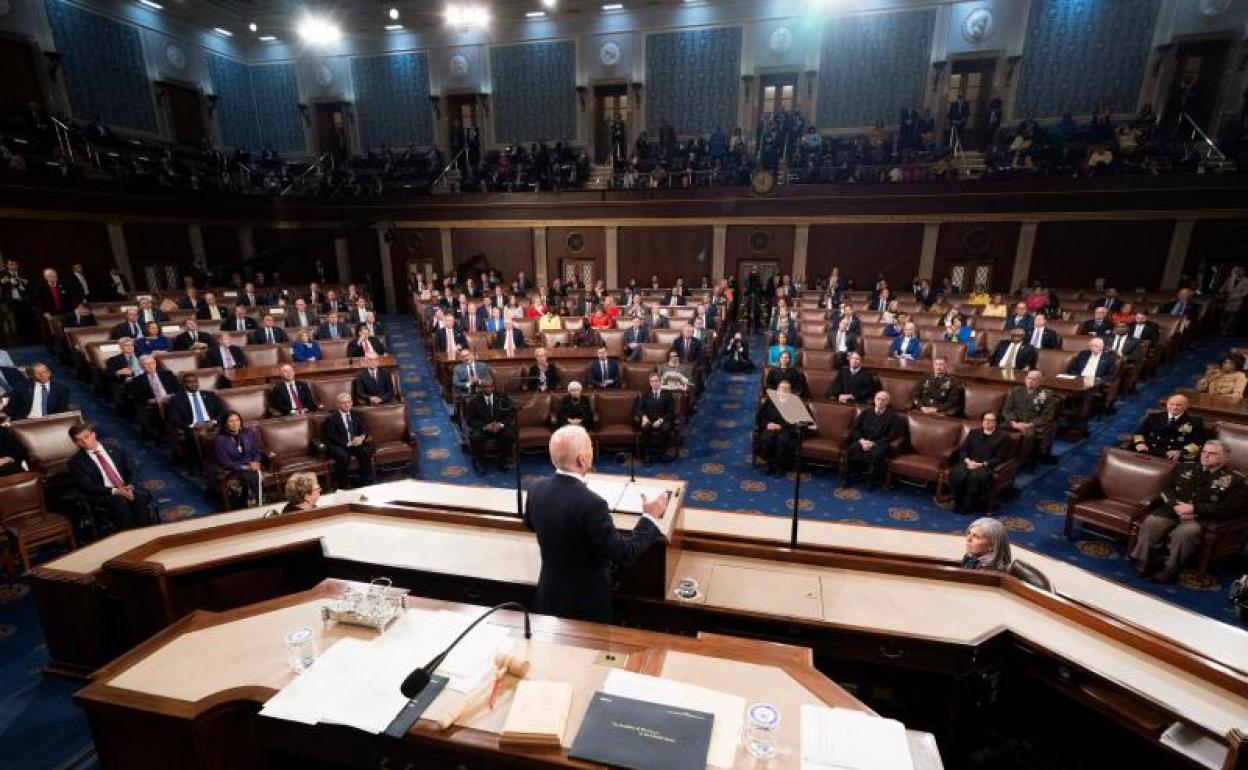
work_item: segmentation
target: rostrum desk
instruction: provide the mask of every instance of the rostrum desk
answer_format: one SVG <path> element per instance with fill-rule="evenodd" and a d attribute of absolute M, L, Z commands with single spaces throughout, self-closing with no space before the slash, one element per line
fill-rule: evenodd
<path fill-rule="evenodd" d="M 1229 748 L 1226 766 L 1245 767 L 1240 732 L 1248 723 L 1248 633 L 1020 548 L 1017 554 L 1050 576 L 1060 593 L 1047 594 L 1006 575 L 960 570 L 961 537 L 804 520 L 798 551 L 787 549 L 787 520 L 774 517 L 692 509 L 675 511 L 669 541 L 650 550 L 636 567 L 618 576 L 616 616 L 625 625 L 684 633 L 710 632 L 796 643 L 813 648 L 819 668 L 885 713 L 937 734 L 948 761 L 969 751 L 985 720 L 1002 717 L 1000 700 L 1018 692 L 1053 705 L 1040 720 L 1079 714 L 1117 755 L 1151 768 L 1195 767 L 1157 741 L 1167 726 L 1180 721 Z M 139 636 L 158 631 L 194 609 L 224 609 L 309 588 L 328 576 L 364 580 L 383 574 L 422 596 L 480 604 L 531 599 L 539 565 L 536 540 L 511 516 L 488 510 L 515 492 L 407 481 L 364 490 L 369 501 L 268 520 L 239 520 L 165 536 L 159 527 L 145 530 L 147 542 L 109 556 L 96 574 L 121 607 L 113 622 Z M 71 554 L 34 574 L 34 590 L 45 623 L 70 623 L 72 608 L 45 602 Z M 439 510 L 431 499 L 438 488 L 470 495 L 485 509 L 479 513 Z M 674 580 L 696 576 L 704 593 L 691 603 L 673 597 Z M 922 691 L 916 703 L 888 702 L 888 689 Z"/>

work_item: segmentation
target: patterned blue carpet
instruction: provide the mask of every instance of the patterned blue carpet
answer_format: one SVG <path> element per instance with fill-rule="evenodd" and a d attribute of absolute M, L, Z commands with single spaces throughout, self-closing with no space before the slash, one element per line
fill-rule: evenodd
<path fill-rule="evenodd" d="M 1019 496 L 1001 504 L 999 514 L 1018 543 L 1228 623 L 1238 622 L 1224 595 L 1229 580 L 1244 570 L 1243 560 L 1222 561 L 1210 586 L 1158 586 L 1133 576 L 1119 542 L 1081 534 L 1073 543 L 1063 536 L 1064 495 L 1072 476 L 1093 470 L 1100 449 L 1134 428 L 1146 409 L 1173 388 L 1192 383 L 1207 363 L 1238 340 L 1206 340 L 1179 355 L 1161 376 L 1145 383 L 1139 394 L 1120 403 L 1118 414 L 1094 422 L 1088 440 L 1056 446 L 1059 462 L 1019 479 Z M 84 717 L 68 698 L 77 686 L 39 674 L 47 658 L 34 609 L 23 584 L 0 585 L 0 753 L 3 767 L 13 770 L 42 770 L 97 767 Z M 644 475 L 669 476 L 690 481 L 690 505 L 786 516 L 791 510 L 792 479 L 772 479 L 749 465 L 749 440 L 758 383 L 757 375 L 731 375 L 716 369 L 692 419 L 681 459 L 639 470 Z M 415 429 L 421 440 L 423 478 L 486 486 L 511 486 L 513 475 L 491 470 L 478 478 L 462 450 L 420 341 L 407 317 L 384 318 L 391 346 L 398 359 Z M 838 490 L 830 473 L 818 471 L 804 475 L 799 509 L 803 517 L 944 532 L 961 532 L 970 519 L 938 506 L 929 492 L 907 487 L 871 492 L 858 489 Z M 73 381 L 73 402 L 98 426 L 101 435 L 118 441 L 138 459 L 146 487 L 153 492 L 166 521 L 204 514 L 216 509 L 201 480 L 169 465 L 160 446 L 142 439 L 134 425 L 91 396 L 89 389 Z M 526 457 L 520 465 L 526 485 L 550 471 L 546 458 Z M 625 457 L 597 458 L 600 471 L 628 472 Z M 20 365 L 46 357 L 37 347 L 9 351 Z M 65 383 L 73 380 L 65 366 L 53 365 L 55 376 Z M 754 350 L 761 350 L 761 340 L 753 340 Z"/>

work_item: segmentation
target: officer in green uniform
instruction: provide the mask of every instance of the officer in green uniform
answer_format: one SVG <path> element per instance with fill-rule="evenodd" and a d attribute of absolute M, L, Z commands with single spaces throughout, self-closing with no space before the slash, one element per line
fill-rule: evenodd
<path fill-rule="evenodd" d="M 961 414 L 963 402 L 963 385 L 947 372 L 947 360 L 943 357 L 935 357 L 933 361 L 933 372 L 919 380 L 914 391 L 912 408 L 926 414 L 940 414 L 948 416 L 957 416 Z"/>
<path fill-rule="evenodd" d="M 1147 575 L 1152 551 L 1166 542 L 1168 552 L 1164 568 L 1152 578 L 1160 583 L 1174 580 L 1182 566 L 1196 554 L 1201 544 L 1205 523 L 1248 515 L 1248 481 L 1243 474 L 1227 465 L 1228 451 L 1218 440 L 1204 442 L 1197 463 L 1184 463 L 1177 467 L 1169 489 L 1162 494 L 1160 501 L 1142 522 L 1131 557 L 1136 563 L 1136 574 Z"/>
<path fill-rule="evenodd" d="M 1029 462 L 1036 452 L 1045 448 L 1038 445 L 1041 438 L 1055 419 L 1058 399 L 1052 391 L 1042 386 L 1044 374 L 1037 369 L 1032 369 L 1025 375 L 1025 384 L 1013 387 L 1007 394 L 1001 410 L 1003 426 L 1022 433 L 1020 456 Z"/>

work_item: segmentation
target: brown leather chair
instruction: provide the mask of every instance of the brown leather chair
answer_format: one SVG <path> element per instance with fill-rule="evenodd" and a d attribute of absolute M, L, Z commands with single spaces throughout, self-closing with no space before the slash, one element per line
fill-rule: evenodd
<path fill-rule="evenodd" d="M 1138 529 L 1139 523 L 1149 511 L 1153 502 L 1169 485 L 1175 466 L 1170 460 L 1132 451 L 1107 447 L 1102 452 L 1096 473 L 1087 477 L 1068 491 L 1064 533 L 1068 538 L 1072 536 L 1074 521 L 1078 520 L 1133 539 Z"/>
<path fill-rule="evenodd" d="M 1248 472 L 1248 425 L 1240 423 L 1220 422 L 1213 426 L 1216 437 L 1229 453 L 1228 464 L 1242 472 Z"/>
<path fill-rule="evenodd" d="M 797 344 L 802 349 L 824 350 L 827 346 L 827 339 L 826 335 L 820 332 L 816 332 L 802 331 L 798 336 Z"/>
<path fill-rule="evenodd" d="M 499 364 L 491 364 L 494 377 L 496 391 L 510 394 L 520 392 L 523 379 L 527 374 L 528 364 L 510 363 L 503 363 Z"/>
<path fill-rule="evenodd" d="M 653 331 L 652 336 L 655 342 L 667 346 L 669 349 L 682 334 L 678 326 L 674 324 L 677 328 L 659 329 Z"/>
<path fill-rule="evenodd" d="M 624 332 L 617 329 L 602 329 L 599 333 L 610 356 L 624 358 L 624 341 L 623 343 Z"/>
<path fill-rule="evenodd" d="M 950 458 L 960 445 L 963 431 L 963 422 L 949 418 L 909 413 L 907 417 L 907 437 L 899 454 L 888 461 L 888 474 L 886 482 L 890 486 L 894 476 L 921 480 L 924 484 L 935 483 L 937 496 L 942 494 Z"/>
<path fill-rule="evenodd" d="M 1005 387 L 995 384 L 985 383 L 973 380 L 964 380 L 964 414 L 967 419 L 978 420 L 987 412 L 999 414 L 1008 391 Z"/>
<path fill-rule="evenodd" d="M 906 410 L 912 404 L 914 391 L 917 385 L 917 379 L 906 377 L 882 376 L 880 379 L 882 388 L 890 394 L 890 404 L 894 410 Z"/>
<path fill-rule="evenodd" d="M 648 363 L 630 363 L 626 362 L 621 364 L 621 374 L 622 384 L 625 389 L 637 391 L 644 391 L 649 389 L 649 378 L 651 373 L 655 371 L 655 365 Z"/>
<path fill-rule="evenodd" d="M 641 347 L 640 363 L 648 364 L 651 369 L 660 364 L 666 363 L 671 346 L 653 342 L 651 343 L 643 343 Z"/>
<path fill-rule="evenodd" d="M 494 336 L 494 332 L 484 331 L 476 331 L 474 332 L 465 332 L 465 337 L 468 343 L 468 347 L 475 351 L 479 352 L 489 349 Z"/>
<path fill-rule="evenodd" d="M 578 331 L 584 328 L 585 324 L 585 318 L 581 316 L 564 316 L 563 321 L 564 329 L 570 332 Z"/>
<path fill-rule="evenodd" d="M 862 338 L 865 357 L 879 359 L 887 357 L 894 339 L 886 336 L 878 337 L 867 336 Z"/>
<path fill-rule="evenodd" d="M 977 332 L 975 337 L 977 354 L 982 356 L 986 359 L 990 359 L 997 345 L 1000 341 L 1009 339 L 1007 334 L 1002 330 L 994 326 L 994 328 Z M 994 321 L 998 319 L 986 319 Z"/>
<path fill-rule="evenodd" d="M 38 472 L 45 486 L 59 485 L 64 482 L 68 461 L 79 449 L 68 436 L 69 428 L 83 421 L 82 412 L 72 411 L 41 418 L 28 419 L 12 422 L 10 428 L 14 436 L 26 450 L 31 468 Z"/>
<path fill-rule="evenodd" d="M 44 493 L 38 472 L 28 472 L 0 477 L 0 523 L 6 536 L 12 541 L 20 559 L 24 572 L 31 569 L 30 552 L 41 545 L 63 542 L 72 550 L 77 547 L 72 525 L 66 517 L 46 511 Z"/>
<path fill-rule="evenodd" d="M 595 421 L 596 429 L 594 437 L 598 447 L 623 448 L 635 451 L 638 434 L 634 417 L 634 409 L 637 396 L 633 391 L 597 391 L 594 395 Z"/>
<path fill-rule="evenodd" d="M 937 339 L 929 343 L 932 353 L 932 357 L 945 357 L 951 366 L 956 366 L 966 361 L 967 357 L 967 344 Z"/>
<path fill-rule="evenodd" d="M 517 319 L 514 323 L 515 328 L 520 330 L 525 340 L 530 341 L 536 340 L 538 336 L 537 327 L 538 329 L 538 323 L 537 319 Z"/>
<path fill-rule="evenodd" d="M 859 410 L 854 405 L 829 402 L 813 402 L 808 405 L 816 426 L 815 432 L 804 437 L 801 449 L 801 461 L 819 465 L 825 465 L 833 469 L 841 476 L 844 472 L 847 455 L 847 443 Z"/>
<path fill-rule="evenodd" d="M 1050 376 L 1065 373 L 1067 368 L 1074 359 L 1076 354 L 1068 351 L 1057 349 L 1042 349 L 1037 351 L 1037 366 L 1045 375 Z"/>
<path fill-rule="evenodd" d="M 351 341 L 348 339 L 325 339 L 327 340 L 317 340 L 321 353 L 322 360 L 341 360 L 347 358 L 347 348 Z M 245 353 L 248 357 L 249 364 L 251 363 L 250 352 L 250 347 Z"/>
<path fill-rule="evenodd" d="M 168 370 L 180 378 L 181 374 L 200 368 L 202 364 L 201 355 L 195 351 L 186 351 L 166 352 L 162 351 L 153 354 L 161 368 Z"/>
<path fill-rule="evenodd" d="M 243 350 L 247 363 L 249 367 L 275 367 L 281 363 L 279 345 L 260 344 L 258 345 L 247 345 Z"/>
<path fill-rule="evenodd" d="M 330 462 L 322 456 L 319 434 L 314 433 L 314 422 L 307 414 L 262 420 L 257 425 L 262 444 L 270 462 L 271 472 L 283 483 L 293 474 L 299 472 L 313 472 L 322 478 L 322 483 L 328 490 Z"/>
<path fill-rule="evenodd" d="M 546 331 L 541 333 L 542 343 L 546 348 L 551 349 L 558 347 L 566 347 L 571 345 L 572 332 L 565 330 L 559 330 L 557 331 Z"/>
<path fill-rule="evenodd" d="M 396 470 L 415 473 L 419 471 L 419 449 L 418 442 L 411 429 L 407 403 L 399 401 L 360 409 L 372 439 L 374 465 L 379 474 Z"/>
<path fill-rule="evenodd" d="M 226 388 L 217 392 L 223 403 L 223 408 L 227 411 L 237 411 L 246 423 L 250 424 L 265 418 L 268 414 L 268 404 L 270 385 L 255 385 L 235 388 Z"/>
<path fill-rule="evenodd" d="M 836 378 L 836 371 L 816 370 L 816 371 L 803 371 L 809 391 L 808 399 L 816 401 L 821 401 L 826 400 L 826 394 L 828 389 Z"/>
<path fill-rule="evenodd" d="M 520 452 L 532 451 L 543 452 L 547 450 L 552 433 L 551 404 L 551 393 L 534 393 L 523 405 L 519 405 L 516 416 L 517 434 L 517 444 Z"/>
<path fill-rule="evenodd" d="M 322 405 L 329 409 L 336 408 L 338 395 L 342 393 L 353 394 L 353 376 L 335 376 L 333 377 L 323 377 L 309 378 L 307 382 L 317 403 Z"/>
<path fill-rule="evenodd" d="M 809 375 L 811 370 L 830 371 L 836 368 L 836 352 L 829 350 L 823 350 L 806 347 L 799 354 L 800 367 Z"/>

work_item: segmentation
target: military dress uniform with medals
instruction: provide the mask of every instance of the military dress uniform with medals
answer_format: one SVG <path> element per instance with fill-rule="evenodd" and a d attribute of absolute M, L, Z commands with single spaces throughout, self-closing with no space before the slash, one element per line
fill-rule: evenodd
<path fill-rule="evenodd" d="M 1147 415 L 1133 437 L 1133 444 L 1146 444 L 1148 454 L 1160 457 L 1164 457 L 1168 451 L 1181 451 L 1183 460 L 1192 460 L 1196 458 L 1205 435 L 1204 423 L 1200 418 L 1185 414 L 1172 419 L 1165 411 Z"/>
<path fill-rule="evenodd" d="M 1243 516 L 1248 512 L 1248 480 L 1243 473 L 1225 465 L 1213 470 L 1206 470 L 1198 461 L 1179 465 L 1168 489 L 1162 494 L 1159 502 L 1141 524 L 1131 556 L 1138 563 L 1145 566 L 1152 550 L 1165 542 L 1169 548 L 1165 567 L 1159 579 L 1172 579 L 1183 565 L 1196 555 L 1202 545 L 1205 523 Z M 1190 503 L 1194 509 L 1192 518 L 1184 520 L 1173 510 L 1178 503 Z"/>
<path fill-rule="evenodd" d="M 913 408 L 918 409 L 924 407 L 935 407 L 940 414 L 952 416 L 961 413 L 963 392 L 961 383 L 953 377 L 947 374 L 942 375 L 928 374 L 919 380 L 914 392 L 913 401 Z"/>
<path fill-rule="evenodd" d="M 1020 456 L 1025 460 L 1030 460 L 1039 447 L 1037 443 L 1041 434 L 1055 419 L 1058 399 L 1048 388 L 1040 387 L 1033 392 L 1029 391 L 1026 386 L 1020 385 L 1013 388 L 1008 392 L 1000 413 L 1002 427 L 1006 427 L 1015 422 L 1031 423 L 1031 427 L 1023 432 L 1020 447 Z"/>

